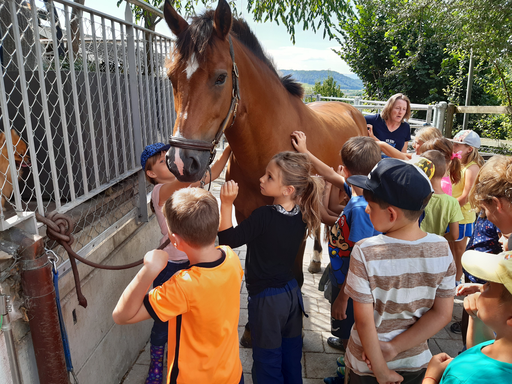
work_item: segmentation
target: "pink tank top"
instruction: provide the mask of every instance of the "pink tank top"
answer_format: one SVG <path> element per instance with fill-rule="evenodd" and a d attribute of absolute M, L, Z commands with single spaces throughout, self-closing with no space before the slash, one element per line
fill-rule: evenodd
<path fill-rule="evenodd" d="M 450 196 L 452 196 L 452 184 L 449 176 L 446 176 L 441 179 L 441 187 L 444 193 L 445 193 Z"/>
<path fill-rule="evenodd" d="M 168 231 L 166 221 L 162 211 L 163 206 L 159 206 L 159 196 L 160 190 L 163 184 L 159 184 L 154 187 L 152 192 L 151 197 L 155 211 L 155 214 L 157 218 L 162 235 L 162 237 L 160 241 L 160 245 L 164 243 L 168 238 Z M 176 249 L 172 243 L 169 243 L 163 250 L 167 252 L 169 261 L 182 261 L 188 259 L 186 253 Z"/>

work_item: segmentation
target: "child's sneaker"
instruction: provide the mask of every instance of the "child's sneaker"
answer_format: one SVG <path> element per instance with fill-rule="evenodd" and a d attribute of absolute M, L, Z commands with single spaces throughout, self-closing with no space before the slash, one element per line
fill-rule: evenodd
<path fill-rule="evenodd" d="M 344 355 L 340 356 L 337 360 L 337 363 L 338 367 L 345 367 L 344 359 Z"/>
<path fill-rule="evenodd" d="M 341 366 L 337 368 L 337 376 L 343 379 L 345 378 L 345 369 L 344 365 L 342 368 Z"/>

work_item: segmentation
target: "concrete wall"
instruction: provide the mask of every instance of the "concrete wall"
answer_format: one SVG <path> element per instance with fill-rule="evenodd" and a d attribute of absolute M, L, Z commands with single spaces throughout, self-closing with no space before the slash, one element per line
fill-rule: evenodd
<path fill-rule="evenodd" d="M 111 315 L 114 307 L 123 290 L 141 267 L 136 267 L 128 270 L 114 271 L 96 269 L 80 264 L 79 269 L 83 294 L 88 300 L 87 308 L 79 307 L 74 286 L 72 272 L 61 276 L 59 283 L 62 310 L 69 341 L 74 370 L 81 384 L 119 383 L 123 375 L 135 360 L 149 339 L 152 321 L 126 326 L 119 326 L 114 323 Z M 96 262 L 114 265 L 127 264 L 142 258 L 147 251 L 154 248 L 159 242 L 160 232 L 156 218 L 152 216 L 149 222 L 139 225 L 132 219 L 120 227 L 115 234 L 101 244 L 88 258 Z M 23 312 L 17 309 L 18 303 L 15 312 L 11 314 L 16 343 L 16 348 L 24 383 L 37 384 L 38 380 L 36 366 L 28 324 L 23 318 Z M 0 333 L 0 383 L 10 384 L 12 380 L 6 353 L 4 335 Z"/>

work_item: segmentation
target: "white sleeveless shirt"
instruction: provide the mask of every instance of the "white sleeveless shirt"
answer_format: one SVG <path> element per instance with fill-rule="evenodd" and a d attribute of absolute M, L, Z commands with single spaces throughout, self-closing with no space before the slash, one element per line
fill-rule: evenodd
<path fill-rule="evenodd" d="M 159 224 L 162 235 L 160 242 L 161 246 L 168 238 L 168 230 L 165 218 L 162 211 L 163 206 L 159 206 L 159 198 L 160 190 L 163 184 L 159 184 L 154 187 L 151 196 L 152 202 L 154 207 L 156 216 Z M 169 243 L 163 250 L 167 252 L 168 256 L 168 260 L 173 262 L 180 261 L 188 260 L 186 253 L 176 249 L 172 243 Z"/>

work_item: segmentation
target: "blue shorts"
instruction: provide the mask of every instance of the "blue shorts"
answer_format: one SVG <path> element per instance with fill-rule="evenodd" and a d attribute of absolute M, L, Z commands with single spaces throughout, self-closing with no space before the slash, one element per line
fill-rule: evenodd
<path fill-rule="evenodd" d="M 473 233 L 475 224 L 474 222 L 470 223 L 464 224 L 459 224 L 459 236 L 457 240 L 455 241 L 461 241 L 465 237 L 471 237 Z M 447 233 L 451 231 L 449 231 L 449 227 L 448 225 L 446 232 Z"/>
<path fill-rule="evenodd" d="M 464 224 L 459 224 L 459 236 L 457 240 L 455 241 L 459 241 L 463 240 L 464 237 L 471 237 L 473 233 L 474 229 L 474 222 L 470 223 Z"/>

